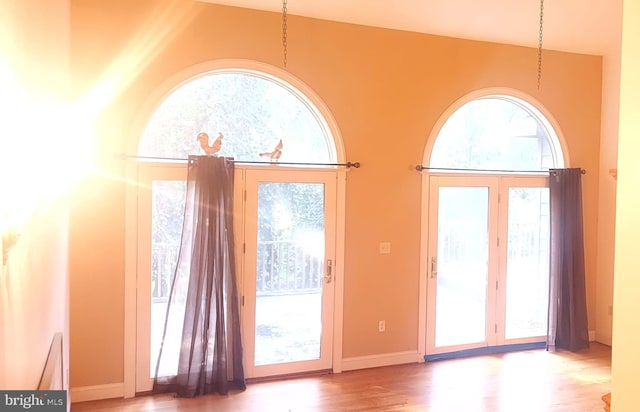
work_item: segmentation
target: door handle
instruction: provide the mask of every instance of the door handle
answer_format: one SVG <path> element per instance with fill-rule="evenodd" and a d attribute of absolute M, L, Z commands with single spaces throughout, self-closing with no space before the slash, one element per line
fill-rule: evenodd
<path fill-rule="evenodd" d="M 431 257 L 431 263 L 430 276 L 431 278 L 435 278 L 437 274 L 437 260 L 435 256 L 433 257 Z"/>
<path fill-rule="evenodd" d="M 325 279 L 326 279 L 326 283 L 331 283 L 332 281 L 332 260 L 328 259 L 330 260 L 327 260 L 326 269 L 326 275 L 322 277 Z"/>

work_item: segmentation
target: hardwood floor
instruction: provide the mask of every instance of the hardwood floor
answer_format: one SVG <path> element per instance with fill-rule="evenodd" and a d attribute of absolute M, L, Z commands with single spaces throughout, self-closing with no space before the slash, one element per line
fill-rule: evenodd
<path fill-rule="evenodd" d="M 576 354 L 567 352 L 548 353 L 544 350 L 537 350 L 432 362 L 424 364 L 411 364 L 344 372 L 344 373 L 249 384 L 246 391 L 225 396 L 212 395 L 191 399 L 179 399 L 169 395 L 146 396 L 127 400 L 108 400 L 72 404 L 72 412 L 89 411 L 257 411 L 261 412 L 366 411 L 495 412 L 587 412 L 604 410 L 602 396 L 610 391 L 611 351 L 609 347 L 594 342 L 590 349 Z"/>

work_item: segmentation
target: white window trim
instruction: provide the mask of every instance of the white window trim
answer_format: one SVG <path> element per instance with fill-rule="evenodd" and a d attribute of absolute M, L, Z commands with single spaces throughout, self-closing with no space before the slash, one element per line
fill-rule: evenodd
<path fill-rule="evenodd" d="M 570 160 L 568 147 L 560 126 L 553 116 L 538 100 L 527 94 L 515 89 L 499 87 L 481 89 L 471 92 L 458 99 L 445 110 L 435 123 L 428 137 L 423 154 L 422 165 L 429 165 L 434 145 L 441 129 L 454 112 L 467 103 L 481 98 L 494 97 L 509 100 L 520 105 L 532 113 L 545 129 L 550 139 L 550 146 L 558 167 L 569 167 Z M 419 274 L 418 340 L 419 361 L 423 363 L 426 352 L 427 287 L 428 263 L 428 248 L 429 220 L 428 209 L 425 205 L 429 205 L 429 171 L 423 171 L 421 189 L 420 255 Z"/>
<path fill-rule="evenodd" d="M 193 78 L 217 71 L 256 74 L 269 78 L 289 90 L 302 99 L 311 108 L 317 110 L 316 116 L 322 127 L 330 132 L 334 145 L 329 154 L 334 157 L 336 163 L 346 163 L 346 158 L 343 142 L 339 127 L 328 107 L 316 92 L 302 81 L 288 72 L 272 65 L 250 60 L 238 59 L 223 59 L 198 64 L 187 68 L 173 75 L 156 88 L 142 106 L 133 124 L 125 149 L 127 154 L 135 156 L 138 152 L 138 144 L 146 124 L 161 102 L 176 89 Z M 129 184 L 126 189 L 125 198 L 125 268 L 124 291 L 124 398 L 134 397 L 136 392 L 136 287 L 137 208 L 137 190 L 135 184 Z M 333 350 L 333 373 L 342 373 L 343 308 L 344 286 L 345 215 L 346 203 L 346 174 L 349 169 L 337 169 L 336 246 L 334 312 Z M 125 167 L 125 175 L 128 182 L 137 182 L 137 169 L 134 161 L 128 161 Z"/>
<path fill-rule="evenodd" d="M 427 140 L 423 155 L 422 165 L 428 165 L 429 164 L 433 148 L 441 129 L 454 112 L 469 102 L 483 98 L 495 97 L 511 101 L 518 104 L 531 113 L 540 121 L 550 139 L 550 146 L 554 157 L 558 163 L 558 167 L 563 167 L 570 164 L 570 160 L 568 152 L 568 147 L 560 126 L 553 116 L 541 103 L 531 96 L 515 89 L 495 87 L 476 90 L 462 97 L 449 106 L 437 120 L 432 129 Z"/>

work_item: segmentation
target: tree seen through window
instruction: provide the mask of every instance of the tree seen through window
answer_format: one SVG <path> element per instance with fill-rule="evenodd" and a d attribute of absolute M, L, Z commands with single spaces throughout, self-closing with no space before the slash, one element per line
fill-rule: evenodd
<path fill-rule="evenodd" d="M 474 100 L 462 106 L 451 115 L 444 124 L 439 133 L 432 152 L 430 166 L 436 168 L 474 169 L 529 171 L 544 171 L 555 165 L 545 128 L 536 116 L 523 106 L 509 99 L 498 97 L 487 97 Z"/>
<path fill-rule="evenodd" d="M 302 162 L 329 163 L 335 160 L 322 124 L 315 111 L 310 108 L 306 101 L 289 87 L 258 74 L 239 72 L 212 72 L 190 80 L 172 92 L 160 105 L 153 114 L 143 133 L 138 154 L 142 156 L 174 158 L 185 158 L 191 154 L 203 154 L 196 139 L 199 132 L 208 133 L 211 143 L 220 132 L 224 135 L 222 148 L 218 155 L 245 161 L 265 161 L 258 153 L 272 151 L 281 138 L 284 146 L 280 162 Z"/>

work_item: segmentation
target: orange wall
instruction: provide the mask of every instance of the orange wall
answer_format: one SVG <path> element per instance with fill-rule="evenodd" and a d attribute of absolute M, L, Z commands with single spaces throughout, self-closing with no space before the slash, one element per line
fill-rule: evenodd
<path fill-rule="evenodd" d="M 363 167 L 348 174 L 347 186 L 344 327 L 343 357 L 351 357 L 417 350 L 420 219 L 420 175 L 410 169 L 421 161 L 427 137 L 437 119 L 447 107 L 466 93 L 485 87 L 510 87 L 532 95 L 551 112 L 560 125 L 570 151 L 571 165 L 585 168 L 584 195 L 588 305 L 590 324 L 594 324 L 599 151 L 602 61 L 600 57 L 545 51 L 543 61 L 543 77 L 540 92 L 536 88 L 536 53 L 534 49 L 359 26 L 290 16 L 288 24 L 288 70 L 316 91 L 331 110 L 342 133 L 348 160 L 361 162 Z M 277 14 L 205 4 L 181 3 L 190 10 L 174 9 L 170 1 L 84 0 L 72 2 L 72 63 L 78 93 L 98 80 L 104 69 L 121 56 L 139 58 L 134 77 L 124 76 L 129 86 L 105 111 L 98 126 L 104 166 L 110 174 L 123 175 L 123 164 L 113 160 L 112 153 L 124 152 L 130 139 L 138 139 L 139 130 L 131 128 L 150 94 L 175 73 L 198 63 L 223 58 L 253 59 L 281 67 L 281 17 Z M 98 178 L 105 187 L 102 195 L 92 201 L 81 200 L 83 207 L 71 219 L 71 269 L 72 387 L 122 382 L 123 377 L 122 320 L 124 248 L 124 185 Z M 172 26 L 153 10 L 155 4 L 170 17 L 185 16 L 185 21 L 173 32 L 148 35 L 148 30 Z M 392 255 L 379 255 L 378 242 L 392 242 Z M 377 333 L 377 320 L 386 319 L 387 333 Z M 150 38 L 163 40 L 147 48 Z"/>
<path fill-rule="evenodd" d="M 124 265 L 123 261 L 124 241 L 123 231 L 124 219 L 123 209 L 124 199 L 120 184 L 104 177 L 92 176 L 83 180 L 74 192 L 71 208 L 69 248 L 70 318 L 71 371 L 70 380 L 71 387 L 87 386 L 104 383 L 123 382 L 124 296 L 123 291 Z"/>

